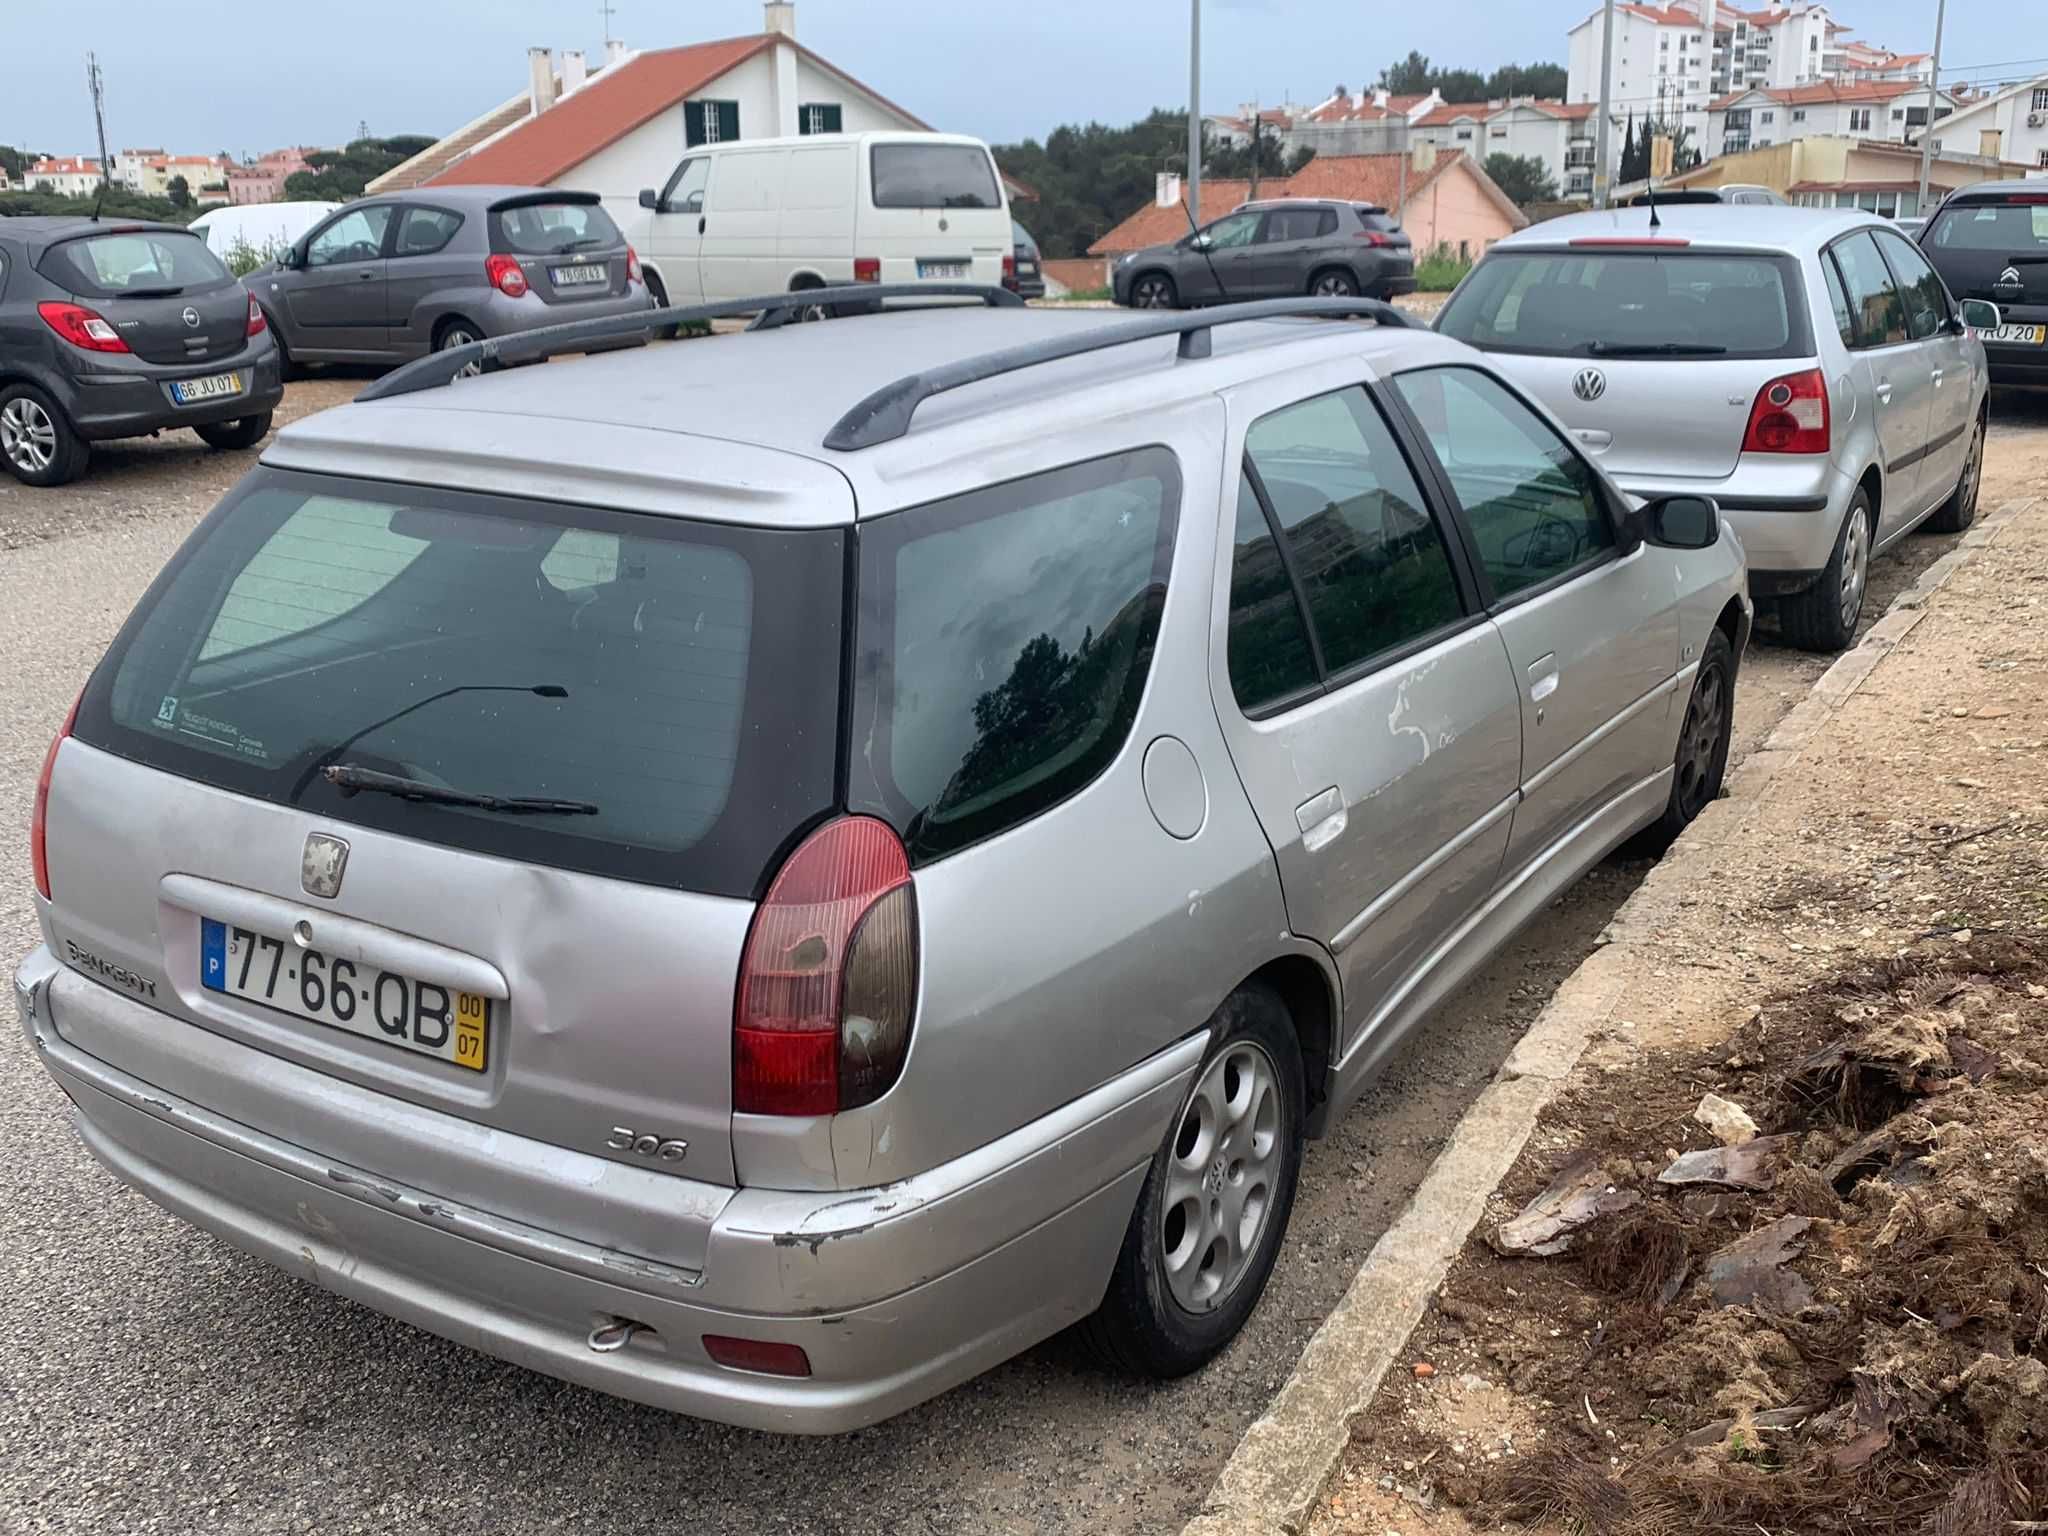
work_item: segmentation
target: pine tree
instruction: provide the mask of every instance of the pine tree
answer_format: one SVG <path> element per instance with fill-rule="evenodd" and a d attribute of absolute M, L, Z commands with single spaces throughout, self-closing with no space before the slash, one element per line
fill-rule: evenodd
<path fill-rule="evenodd" d="M 1637 156 L 1637 142 L 1632 110 L 1628 115 L 1625 142 L 1621 158 L 1618 179 L 1625 184 L 1635 179 L 1635 164 Z"/>

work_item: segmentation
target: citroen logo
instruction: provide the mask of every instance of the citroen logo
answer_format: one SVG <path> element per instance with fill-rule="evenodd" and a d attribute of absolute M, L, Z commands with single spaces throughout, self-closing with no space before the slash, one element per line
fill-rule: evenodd
<path fill-rule="evenodd" d="M 2017 265 L 2007 266 L 1998 279 L 1997 286 L 2002 287 L 2018 288 L 2023 286 L 2022 277 Z"/>
<path fill-rule="evenodd" d="M 201 322 L 201 318 L 197 310 L 190 306 L 186 306 L 182 312 L 182 319 L 189 328 L 197 328 Z"/>
<path fill-rule="evenodd" d="M 1607 384 L 1604 374 L 1598 368 L 1586 368 L 1579 371 L 1573 379 L 1573 392 L 1580 400 L 1589 403 L 1596 402 L 1604 396 Z"/>
<path fill-rule="evenodd" d="M 324 833 L 312 833 L 307 836 L 302 855 L 302 886 L 308 895 L 324 899 L 332 899 L 338 896 L 349 855 L 349 844 L 344 840 Z"/>

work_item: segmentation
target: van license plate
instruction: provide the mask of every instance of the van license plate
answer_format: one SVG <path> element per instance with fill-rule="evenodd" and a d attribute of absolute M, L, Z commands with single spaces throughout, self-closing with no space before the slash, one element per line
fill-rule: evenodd
<path fill-rule="evenodd" d="M 198 379 L 172 382 L 171 389 L 175 400 L 181 404 L 190 404 L 240 395 L 243 389 L 239 373 L 230 372 Z"/>
<path fill-rule="evenodd" d="M 970 264 L 966 262 L 944 261 L 920 261 L 916 264 L 919 279 L 966 279 L 970 274 Z"/>
<path fill-rule="evenodd" d="M 201 919 L 201 982 L 208 990 L 257 1002 L 280 1011 L 480 1072 L 485 1068 L 490 1000 L 389 971 L 369 969 L 274 936 L 209 919 Z"/>
<path fill-rule="evenodd" d="M 557 287 L 598 284 L 608 282 L 609 272 L 605 265 L 593 264 L 573 265 L 550 268 L 551 281 Z"/>
<path fill-rule="evenodd" d="M 1985 339 L 1994 342 L 2018 345 L 2041 345 L 2048 340 L 2048 326 L 2009 324 L 1985 334 Z"/>

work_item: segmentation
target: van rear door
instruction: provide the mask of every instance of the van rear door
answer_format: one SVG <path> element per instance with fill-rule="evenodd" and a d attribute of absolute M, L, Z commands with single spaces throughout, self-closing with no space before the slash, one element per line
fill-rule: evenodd
<path fill-rule="evenodd" d="M 996 286 L 1003 277 L 1003 258 L 1011 252 L 1011 219 L 994 160 L 986 146 L 977 141 L 926 136 L 871 139 L 864 144 L 861 171 L 864 184 L 856 258 L 879 259 L 881 282 L 966 281 Z"/>

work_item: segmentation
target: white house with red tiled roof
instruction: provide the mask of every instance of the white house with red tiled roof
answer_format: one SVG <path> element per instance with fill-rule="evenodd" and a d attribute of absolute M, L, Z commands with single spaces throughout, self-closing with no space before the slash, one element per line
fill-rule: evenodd
<path fill-rule="evenodd" d="M 1958 102 L 1954 115 L 1942 122 L 1936 138 L 1950 152 L 1981 154 L 2017 162 L 2048 172 L 2048 73 L 1979 99 Z"/>
<path fill-rule="evenodd" d="M 1566 198 L 1585 198 L 1591 191 L 1594 157 L 1594 105 L 1533 98 L 1517 98 L 1484 103 L 1442 103 L 1418 118 L 1412 130 L 1415 139 L 1442 147 L 1469 151 L 1482 162 L 1495 153 L 1540 161 Z"/>
<path fill-rule="evenodd" d="M 1710 106 L 1702 150 L 1709 154 L 1733 154 L 1795 139 L 1822 136 L 1851 137 L 1867 141 L 1916 142 L 1929 114 L 1927 86 L 1906 81 L 1813 84 L 1795 87 L 1752 89 L 1718 98 Z M 1944 122 L 1957 106 L 1947 91 L 1935 95 L 1935 120 Z"/>
<path fill-rule="evenodd" d="M 24 172 L 25 190 L 41 190 L 68 196 L 85 196 L 95 192 L 103 179 L 99 160 L 83 157 L 44 157 L 28 164 Z"/>

